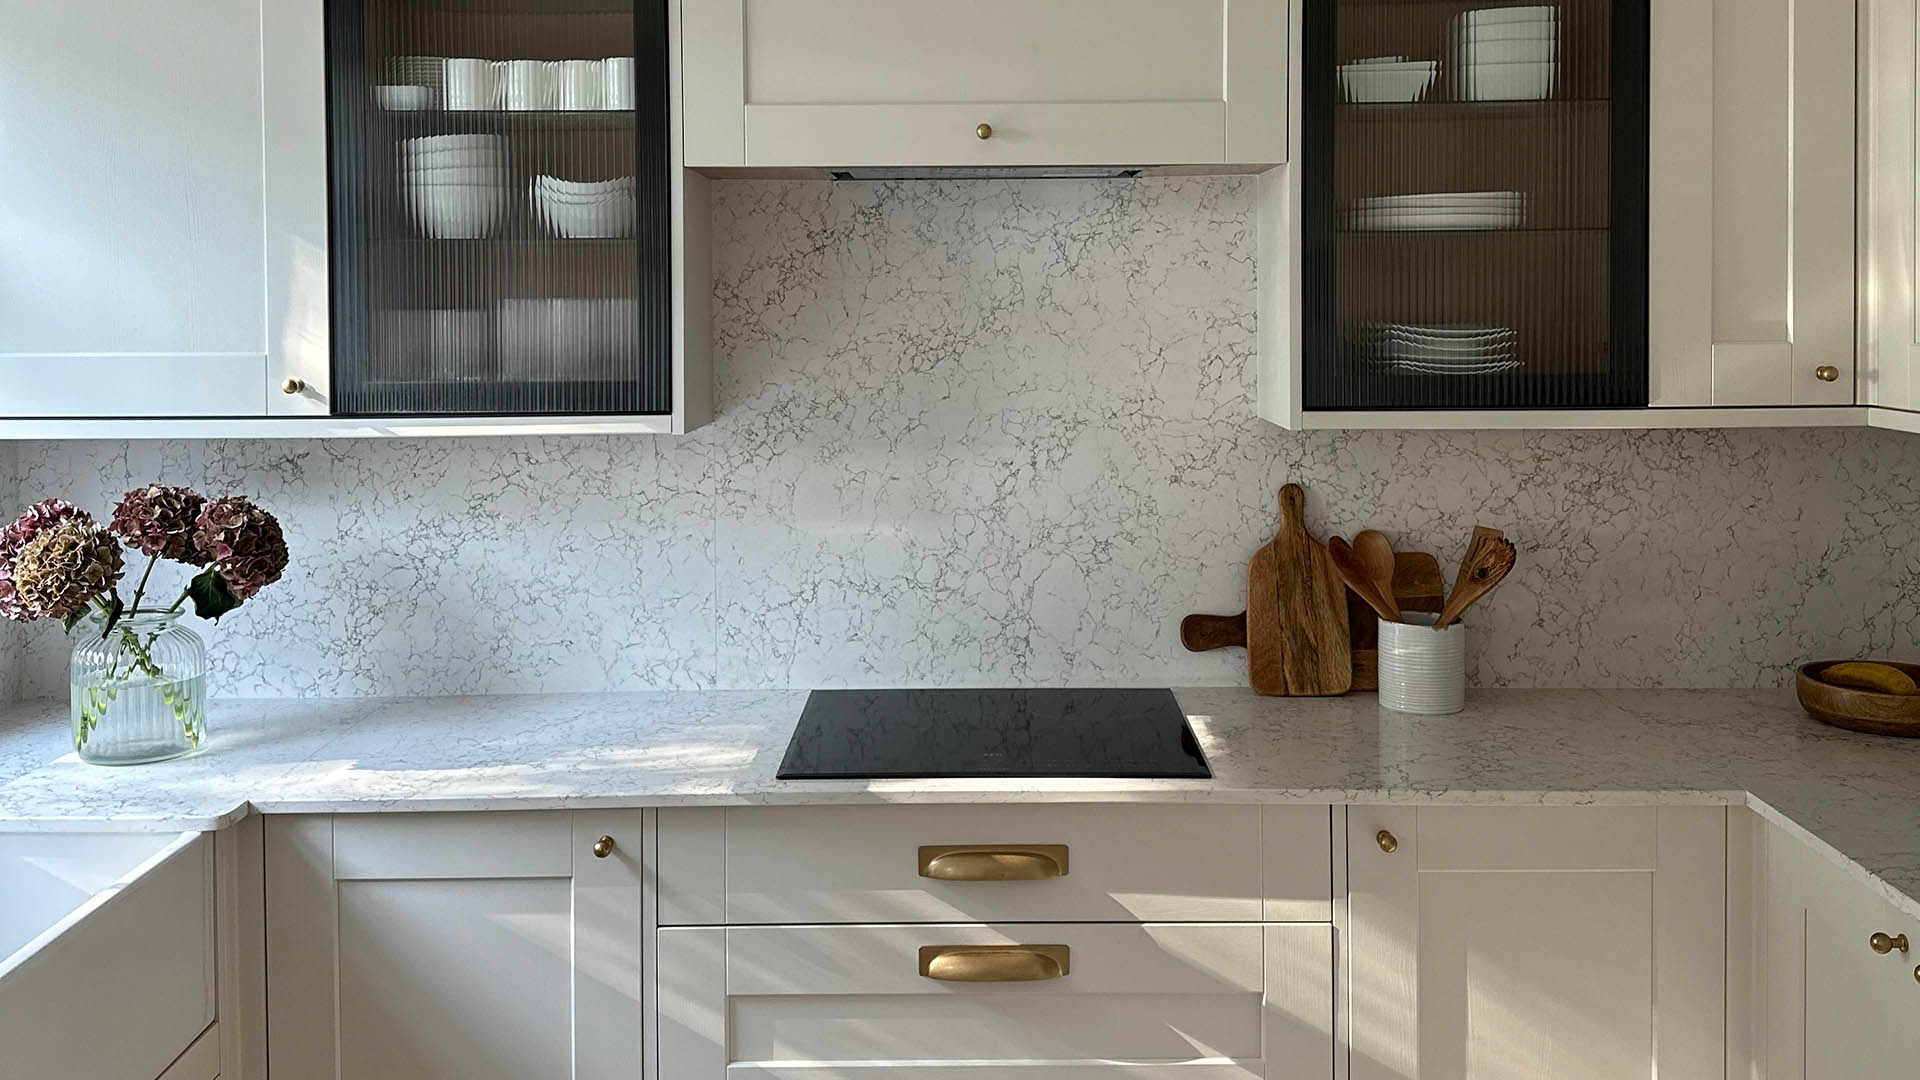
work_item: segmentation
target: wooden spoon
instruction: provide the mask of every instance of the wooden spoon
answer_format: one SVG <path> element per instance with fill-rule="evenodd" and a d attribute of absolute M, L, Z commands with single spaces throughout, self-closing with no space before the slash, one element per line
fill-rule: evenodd
<path fill-rule="evenodd" d="M 1501 537 L 1480 537 L 1470 548 L 1468 556 L 1463 562 L 1461 572 L 1436 624 L 1436 628 L 1446 627 L 1459 619 L 1470 606 L 1496 586 L 1511 571 L 1517 560 L 1517 550 L 1513 544 Z"/>
<path fill-rule="evenodd" d="M 1389 539 L 1382 533 L 1375 530 L 1365 530 L 1355 536 L 1352 546 L 1391 613 L 1381 611 L 1382 617 L 1394 622 L 1402 621 L 1394 587 L 1396 557 Z"/>
<path fill-rule="evenodd" d="M 1396 622 L 1400 620 L 1397 607 L 1383 595 L 1367 567 L 1342 537 L 1334 536 L 1328 539 L 1327 548 L 1334 568 L 1344 583 L 1383 619 Z"/>

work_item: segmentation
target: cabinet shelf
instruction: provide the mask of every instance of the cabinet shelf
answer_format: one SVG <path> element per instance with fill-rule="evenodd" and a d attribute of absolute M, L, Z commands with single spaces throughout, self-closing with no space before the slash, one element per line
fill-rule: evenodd
<path fill-rule="evenodd" d="M 574 131 L 631 134 L 637 132 L 633 110 L 387 110 L 368 104 L 367 111 L 373 123 L 387 125 L 406 133 L 437 133 L 443 129 L 483 127 L 489 130 L 532 131 L 551 133 Z"/>
<path fill-rule="evenodd" d="M 1439 118 L 1477 118 L 1540 117 L 1550 113 L 1550 107 L 1559 106 L 1591 107 L 1612 105 L 1612 99 L 1603 97 L 1563 97 L 1540 99 L 1488 101 L 1426 100 L 1412 102 L 1337 102 L 1335 108 L 1344 113 L 1369 116 Z"/>
<path fill-rule="evenodd" d="M 1394 238 L 1464 236 L 1480 237 L 1507 234 L 1527 235 L 1556 234 L 1578 235 L 1585 234 L 1608 234 L 1611 228 L 1600 226 L 1529 226 L 1523 227 L 1472 229 L 1374 230 L 1350 229 L 1337 229 L 1334 234 L 1340 237 Z"/>

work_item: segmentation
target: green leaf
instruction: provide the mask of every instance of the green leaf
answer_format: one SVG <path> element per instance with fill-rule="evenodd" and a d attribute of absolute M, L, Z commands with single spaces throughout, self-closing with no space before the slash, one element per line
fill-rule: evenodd
<path fill-rule="evenodd" d="M 202 618 L 217 622 L 220 617 L 241 606 L 242 600 L 234 596 L 224 580 L 215 569 L 210 567 L 193 578 L 186 591 L 193 602 L 196 615 Z"/>
<path fill-rule="evenodd" d="M 101 637 L 102 641 L 106 640 L 121 618 L 124 612 L 124 603 L 117 593 L 113 593 L 105 617 L 105 625 Z"/>
<path fill-rule="evenodd" d="M 74 627 L 85 617 L 86 611 L 81 611 L 68 616 L 62 620 L 63 628 L 66 632 L 70 633 Z"/>

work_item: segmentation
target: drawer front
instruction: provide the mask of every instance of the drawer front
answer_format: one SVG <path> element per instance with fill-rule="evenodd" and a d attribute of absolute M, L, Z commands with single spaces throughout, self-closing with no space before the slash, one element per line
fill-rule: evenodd
<path fill-rule="evenodd" d="M 1331 811 L 1327 806 L 1000 806 L 770 807 L 661 811 L 661 920 L 664 925 L 1048 921 L 1322 921 L 1331 919 Z"/>
<path fill-rule="evenodd" d="M 1332 927 L 1323 925 L 1042 924 L 666 928 L 659 932 L 662 1074 L 678 1077 L 908 1077 L 1185 1078 L 1329 1077 L 1332 1070 Z M 998 953 L 1048 957 L 1037 967 L 1014 964 L 928 969 L 928 950 L 992 959 Z M 931 974 L 980 977 L 1050 976 L 1019 981 L 948 981 Z"/>

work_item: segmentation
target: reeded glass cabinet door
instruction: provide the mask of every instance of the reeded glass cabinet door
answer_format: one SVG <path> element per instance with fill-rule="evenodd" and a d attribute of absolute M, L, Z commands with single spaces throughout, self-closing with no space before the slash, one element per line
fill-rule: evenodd
<path fill-rule="evenodd" d="M 669 242 L 667 27 L 664 0 L 328 0 L 334 315 L 333 410 L 340 415 L 653 414 L 671 412 L 671 281 Z"/>
<path fill-rule="evenodd" d="M 1647 0 L 1309 0 L 1304 31 L 1303 383 L 1307 408 L 1324 410 L 1633 407 L 1646 405 Z"/>

